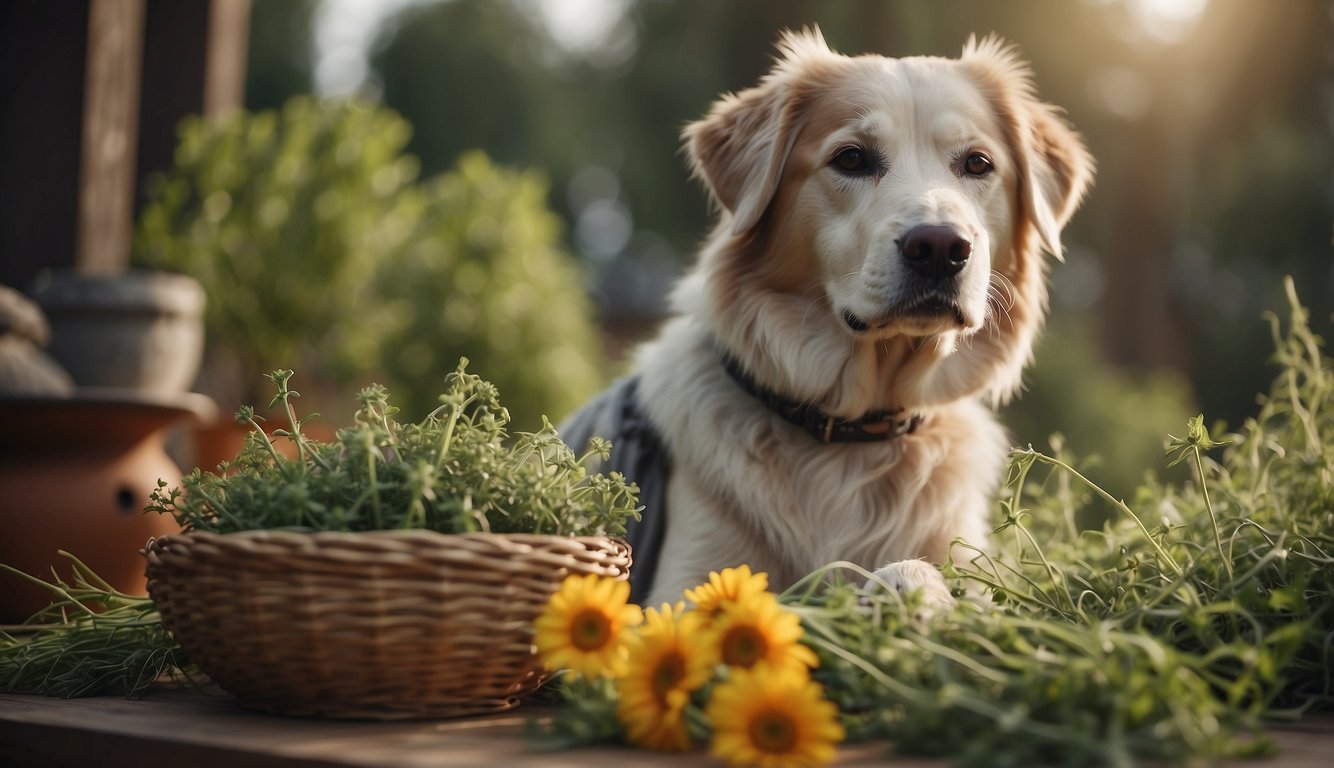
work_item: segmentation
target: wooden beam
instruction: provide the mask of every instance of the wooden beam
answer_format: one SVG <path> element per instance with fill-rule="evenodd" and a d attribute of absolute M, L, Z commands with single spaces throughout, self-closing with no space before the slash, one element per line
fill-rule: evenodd
<path fill-rule="evenodd" d="M 204 74 L 203 101 L 203 114 L 210 117 L 223 116 L 243 105 L 249 31 L 250 0 L 211 0 L 209 26 L 207 36 L 207 60 Z"/>
<path fill-rule="evenodd" d="M 89 11 L 88 46 L 79 190 L 79 211 L 75 266 L 78 271 L 112 275 L 128 268 L 133 213 L 144 17 L 144 0 L 91 0 Z"/>

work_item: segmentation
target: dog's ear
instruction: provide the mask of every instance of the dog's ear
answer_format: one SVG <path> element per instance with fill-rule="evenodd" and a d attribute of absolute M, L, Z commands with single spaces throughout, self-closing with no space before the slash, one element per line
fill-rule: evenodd
<path fill-rule="evenodd" d="M 771 72 L 756 86 L 724 97 L 714 103 L 708 115 L 684 128 L 683 139 L 694 175 L 702 179 L 718 203 L 731 214 L 731 229 L 734 234 L 746 233 L 759 222 L 777 190 L 784 166 L 795 139 L 800 111 L 793 93 L 793 82 L 797 72 L 806 61 L 816 57 L 829 56 L 831 52 L 817 29 L 785 33 L 779 43 L 780 56 Z"/>
<path fill-rule="evenodd" d="M 1028 124 L 1028 167 L 1030 203 L 1034 222 L 1043 247 L 1059 259 L 1064 259 L 1060 238 L 1061 231 L 1079 205 L 1092 180 L 1095 163 L 1080 137 L 1048 105 L 1035 102 L 1029 105 Z"/>
<path fill-rule="evenodd" d="M 997 38 L 989 37 L 980 42 L 968 40 L 961 59 L 977 76 L 979 84 L 999 110 L 1012 145 L 1011 150 L 1018 167 L 1021 211 L 1033 225 L 1043 248 L 1059 258 L 1064 258 L 1059 236 L 1062 229 L 1077 208 L 1092 181 L 1095 163 L 1081 138 L 1060 116 L 1056 108 L 1039 101 L 1034 92 L 1031 70 L 1014 51 Z"/>

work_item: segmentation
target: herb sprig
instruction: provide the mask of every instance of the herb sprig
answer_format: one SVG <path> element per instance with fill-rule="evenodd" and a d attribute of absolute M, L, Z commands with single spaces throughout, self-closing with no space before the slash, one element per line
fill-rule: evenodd
<path fill-rule="evenodd" d="M 0 563 L 0 569 L 39 585 L 52 593 L 53 603 L 21 626 L 0 627 L 0 692 L 70 697 L 117 694 L 132 698 L 140 697 L 160 677 L 191 669 L 181 649 L 164 628 L 151 598 L 122 594 L 97 576 L 89 567 L 68 552 L 60 553 L 71 561 L 73 576 L 70 582 L 55 576 L 49 583 Z"/>
<path fill-rule="evenodd" d="M 375 384 L 360 391 L 353 425 L 338 430 L 335 441 L 323 442 L 307 437 L 293 403 L 300 393 L 290 388 L 291 370 L 280 370 L 267 375 L 277 389 L 269 408 L 283 412 L 288 427 L 274 430 L 274 438 L 295 444 L 296 459 L 286 458 L 266 435 L 253 408 L 241 408 L 236 420 L 253 427 L 239 456 L 212 472 L 196 468 L 173 489 L 160 482 L 148 510 L 170 515 L 186 529 L 224 533 L 245 530 L 359 531 L 419 528 L 445 532 L 545 533 L 563 535 L 622 535 L 628 518 L 637 514 L 637 487 L 618 473 L 590 474 L 585 465 L 593 455 L 607 457 L 609 444 L 596 440 L 585 456 L 575 456 L 547 420 L 538 432 L 507 435 L 508 414 L 494 385 L 467 371 L 466 359 L 447 377 L 439 406 L 418 422 L 400 424 L 386 388 Z"/>
<path fill-rule="evenodd" d="M 1285 334 L 1277 317 L 1270 318 L 1281 372 L 1255 418 L 1224 438 L 1195 416 L 1183 437 L 1169 437 L 1165 447 L 1169 463 L 1190 462 L 1194 475 L 1181 486 L 1149 480 L 1127 501 L 1097 486 L 1054 438 L 1052 451 L 1015 450 L 1000 497 L 992 550 L 955 542 L 954 562 L 943 570 L 959 600 L 953 607 L 930 609 L 919 596 L 863 587 L 873 574 L 851 563 L 834 563 L 811 574 L 779 597 L 801 619 L 806 641 L 821 661 L 812 674 L 841 712 L 849 740 L 884 740 L 899 752 L 947 757 L 957 764 L 986 766 L 1071 765 L 1125 766 L 1260 754 L 1273 749 L 1262 733 L 1266 723 L 1334 705 L 1334 374 L 1290 282 L 1286 284 L 1291 311 Z M 625 740 L 615 718 L 616 692 L 606 686 L 570 684 L 562 689 L 567 705 L 544 727 L 530 728 L 534 744 L 560 746 Z M 1110 515 L 1102 527 L 1081 531 L 1075 523 L 1097 508 Z"/>
<path fill-rule="evenodd" d="M 1334 374 L 1289 280 L 1290 315 L 1285 334 L 1277 317 L 1270 317 L 1281 372 L 1255 418 L 1224 438 L 1215 438 L 1201 416 L 1189 419 L 1184 437 L 1168 437 L 1166 452 L 1170 463 L 1190 462 L 1195 476 L 1180 486 L 1148 480 L 1128 502 L 1113 497 L 1080 472 L 1064 451 L 1016 450 L 1002 495 L 995 551 L 984 553 L 959 541 L 946 574 L 958 594 L 970 596 L 922 623 L 915 604 L 887 591 L 867 594 L 847 584 L 821 589 L 830 572 L 816 573 L 783 597 L 802 616 L 809 640 L 822 659 L 816 675 L 847 717 L 850 737 L 887 739 L 901 752 L 950 755 L 959 763 L 994 766 L 1040 764 L 1121 765 L 1260 753 L 1272 747 L 1259 733 L 1267 722 L 1334 706 Z M 1104 504 L 1111 516 L 1101 529 L 1077 531 L 1070 521 L 1092 504 Z M 858 583 L 866 577 L 832 565 L 829 570 Z"/>

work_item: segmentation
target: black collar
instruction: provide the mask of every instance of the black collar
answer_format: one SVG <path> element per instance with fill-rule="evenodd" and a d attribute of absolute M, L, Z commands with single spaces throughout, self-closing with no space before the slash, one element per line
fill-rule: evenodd
<path fill-rule="evenodd" d="M 791 399 L 759 384 L 745 371 L 740 362 L 724 351 L 721 355 L 724 367 L 733 380 L 747 392 L 784 419 L 800 427 L 821 443 L 842 442 L 867 442 L 882 441 L 913 433 L 924 418 L 919 414 L 905 415 L 902 409 L 887 411 L 870 411 L 856 419 L 845 419 L 827 415 L 814 406 Z"/>

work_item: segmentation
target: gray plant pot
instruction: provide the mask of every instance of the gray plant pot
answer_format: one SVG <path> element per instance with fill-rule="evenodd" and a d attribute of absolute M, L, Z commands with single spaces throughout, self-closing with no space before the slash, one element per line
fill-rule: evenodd
<path fill-rule="evenodd" d="M 203 352 L 204 334 L 202 316 L 205 294 L 196 279 L 177 274 L 147 270 L 132 270 L 116 275 L 95 275 L 65 271 L 43 274 L 29 291 L 48 319 L 52 333 L 48 353 L 67 370 L 77 385 L 119 387 L 167 393 L 188 391 L 197 376 Z"/>

